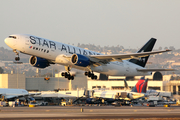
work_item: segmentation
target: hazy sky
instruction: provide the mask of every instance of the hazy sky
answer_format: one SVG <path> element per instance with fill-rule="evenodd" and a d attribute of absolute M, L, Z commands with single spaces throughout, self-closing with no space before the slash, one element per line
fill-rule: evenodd
<path fill-rule="evenodd" d="M 102 46 L 114 46 L 121 45 L 127 48 L 140 48 L 144 44 L 152 37 L 157 38 L 158 40 L 155 47 L 159 49 L 159 46 L 166 47 L 173 46 L 176 48 L 180 48 L 180 0 L 0 0 L 0 47 L 4 47 L 10 49 L 4 42 L 4 39 L 11 34 L 18 33 L 23 33 L 30 34 L 56 41 L 73 44 L 77 46 L 78 43 L 83 43 L 87 44 L 89 43 Z"/>

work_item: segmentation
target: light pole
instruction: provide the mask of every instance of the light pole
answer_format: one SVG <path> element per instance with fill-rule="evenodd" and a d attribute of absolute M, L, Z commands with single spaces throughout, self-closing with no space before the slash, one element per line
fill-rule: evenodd
<path fill-rule="evenodd" d="M 59 89 L 59 69 L 58 71 L 58 91 Z"/>

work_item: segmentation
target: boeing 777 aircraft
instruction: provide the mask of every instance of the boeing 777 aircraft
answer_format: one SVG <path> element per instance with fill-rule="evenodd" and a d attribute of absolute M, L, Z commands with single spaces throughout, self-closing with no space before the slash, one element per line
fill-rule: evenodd
<path fill-rule="evenodd" d="M 138 76 L 151 75 L 152 70 L 153 71 L 165 71 L 174 70 L 172 69 L 148 69 L 144 68 L 148 59 L 150 54 L 156 54 L 170 51 L 171 50 L 153 51 L 152 50 L 154 45 L 156 41 L 156 39 L 152 38 L 136 53 L 124 54 L 118 54 L 106 55 L 92 51 L 77 47 L 62 43 L 46 39 L 32 35 L 24 34 L 14 34 L 9 36 L 9 37 L 5 39 L 5 43 L 17 54 L 17 57 L 14 59 L 18 61 L 20 60 L 19 55 L 19 51 L 22 53 L 26 54 L 31 55 L 29 61 L 32 66 L 40 68 L 45 68 L 49 66 L 51 65 L 49 64 L 59 64 L 64 65 L 67 72 L 62 73 L 62 77 L 63 76 L 69 80 L 73 80 L 75 78 L 70 73 L 71 68 L 75 68 L 77 69 L 84 70 L 86 76 L 91 77 L 91 79 L 97 79 L 97 76 L 92 72 L 96 72 L 112 76 Z"/>

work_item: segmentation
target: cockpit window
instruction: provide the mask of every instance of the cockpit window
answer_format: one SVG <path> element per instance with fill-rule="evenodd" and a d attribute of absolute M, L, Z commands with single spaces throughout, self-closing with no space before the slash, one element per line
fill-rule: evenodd
<path fill-rule="evenodd" d="M 13 38 L 16 39 L 16 36 L 9 36 L 9 38 Z"/>

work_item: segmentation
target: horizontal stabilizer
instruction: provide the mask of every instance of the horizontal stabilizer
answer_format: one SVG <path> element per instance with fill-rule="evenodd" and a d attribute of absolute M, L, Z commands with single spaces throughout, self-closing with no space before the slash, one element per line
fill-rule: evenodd
<path fill-rule="evenodd" d="M 160 71 L 177 71 L 174 69 L 137 69 L 137 71 L 143 72 L 147 72 Z"/>

